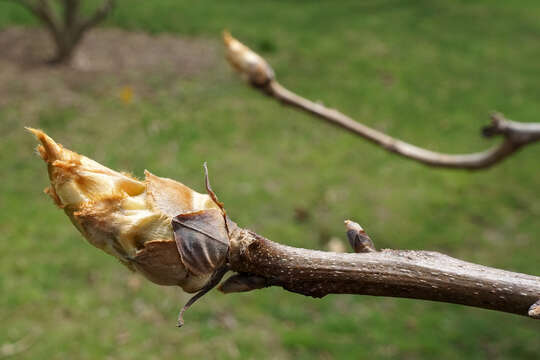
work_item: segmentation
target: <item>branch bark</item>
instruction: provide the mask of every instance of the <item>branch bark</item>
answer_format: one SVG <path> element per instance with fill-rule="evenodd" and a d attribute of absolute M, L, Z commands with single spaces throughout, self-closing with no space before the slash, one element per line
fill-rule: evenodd
<path fill-rule="evenodd" d="M 526 145 L 540 140 L 540 123 L 524 123 L 507 120 L 500 114 L 496 113 L 491 116 L 493 122 L 482 130 L 485 137 L 502 136 L 503 140 L 500 144 L 482 152 L 466 154 L 446 154 L 425 149 L 395 138 L 356 121 L 335 109 L 328 108 L 323 105 L 309 100 L 289 90 L 276 81 L 273 70 L 264 59 L 228 34 L 224 32 L 224 40 L 227 47 L 227 58 L 233 67 L 245 76 L 251 85 L 266 95 L 284 104 L 300 110 L 343 128 L 380 146 L 388 151 L 430 166 L 473 170 L 487 168 L 500 162 Z"/>
<path fill-rule="evenodd" d="M 229 265 L 232 270 L 238 272 L 248 281 L 239 286 L 239 276 L 234 276 L 221 285 L 221 290 L 225 292 L 246 291 L 251 289 L 249 284 L 253 283 L 253 289 L 269 286 L 279 286 L 289 291 L 318 298 L 330 294 L 353 294 L 421 299 L 465 305 L 539 318 L 540 277 L 496 269 L 459 260 L 436 252 L 422 251 L 386 250 L 351 254 L 326 252 L 290 247 L 273 242 L 247 230 L 239 229 L 233 233 L 229 257 Z"/>

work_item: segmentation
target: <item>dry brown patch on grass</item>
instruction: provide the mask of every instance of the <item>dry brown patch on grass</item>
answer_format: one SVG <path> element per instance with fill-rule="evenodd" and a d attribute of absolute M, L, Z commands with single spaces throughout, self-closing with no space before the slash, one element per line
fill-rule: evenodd
<path fill-rule="evenodd" d="M 77 51 L 71 66 L 49 66 L 44 63 L 53 55 L 53 43 L 42 29 L 13 27 L 0 31 L 0 105 L 26 95 L 46 94 L 57 99 L 62 103 L 74 103 L 80 89 L 124 84 L 128 83 L 133 86 L 144 85 L 148 77 L 165 75 L 168 79 L 186 78 L 199 74 L 215 65 L 218 60 L 218 44 L 202 39 L 190 39 L 167 34 L 155 35 L 109 28 L 95 29 L 87 34 Z"/>

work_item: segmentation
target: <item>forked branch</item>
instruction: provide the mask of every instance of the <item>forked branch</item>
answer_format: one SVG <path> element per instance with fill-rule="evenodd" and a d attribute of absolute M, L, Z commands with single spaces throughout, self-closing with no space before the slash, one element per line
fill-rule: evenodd
<path fill-rule="evenodd" d="M 251 85 L 266 95 L 280 102 L 341 127 L 378 145 L 391 152 L 427 165 L 439 167 L 467 169 L 471 170 L 487 168 L 501 161 L 526 145 L 540 140 L 540 123 L 522 123 L 509 120 L 497 113 L 491 115 L 492 123 L 484 128 L 482 132 L 487 137 L 501 136 L 503 140 L 500 144 L 482 152 L 466 154 L 448 154 L 436 152 L 419 147 L 390 136 L 356 121 L 335 109 L 328 108 L 323 105 L 309 100 L 287 89 L 276 81 L 273 70 L 263 58 L 225 32 L 224 39 L 227 49 L 227 58 L 233 67 L 246 77 Z"/>
<path fill-rule="evenodd" d="M 52 64 L 67 64 L 71 61 L 74 51 L 83 38 L 87 31 L 101 22 L 111 11 L 114 6 L 114 0 L 103 0 L 102 4 L 88 17 L 84 17 L 82 13 L 82 0 L 62 0 L 59 5 L 55 7 L 51 4 L 51 0 L 13 0 L 26 8 L 43 23 L 51 35 L 56 47 L 56 53 L 54 58 L 49 61 Z"/>

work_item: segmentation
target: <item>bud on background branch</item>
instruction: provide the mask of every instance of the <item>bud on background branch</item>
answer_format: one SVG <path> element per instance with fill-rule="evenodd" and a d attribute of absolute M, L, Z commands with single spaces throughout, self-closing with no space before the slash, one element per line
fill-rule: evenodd
<path fill-rule="evenodd" d="M 226 46 L 226 57 L 230 64 L 240 73 L 246 77 L 251 84 L 257 87 L 262 87 L 268 84 L 272 80 L 274 79 L 274 71 L 263 58 L 236 39 L 228 32 L 224 30 L 223 35 L 223 39 Z"/>

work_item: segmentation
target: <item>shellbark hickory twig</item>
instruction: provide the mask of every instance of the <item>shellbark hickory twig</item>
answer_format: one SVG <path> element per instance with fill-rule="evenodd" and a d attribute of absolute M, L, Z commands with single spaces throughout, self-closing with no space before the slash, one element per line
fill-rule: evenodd
<path fill-rule="evenodd" d="M 146 172 L 144 181 L 110 169 L 84 156 L 64 148 L 41 131 L 29 129 L 39 140 L 38 152 L 47 165 L 50 183 L 46 191 L 58 207 L 62 209 L 85 238 L 94 246 L 115 257 L 131 270 L 139 272 L 151 281 L 158 284 L 179 286 L 188 293 L 197 293 L 181 311 L 178 325 L 183 325 L 182 314 L 191 304 L 218 284 L 227 271 L 236 272 L 218 287 L 226 293 L 247 291 L 272 286 L 279 286 L 289 291 L 314 297 L 322 297 L 328 294 L 355 294 L 412 298 L 460 304 L 518 314 L 532 318 L 540 318 L 540 277 L 501 270 L 462 261 L 435 252 L 421 251 L 385 250 L 377 251 L 371 239 L 359 224 L 346 220 L 347 236 L 355 253 L 336 253 L 302 249 L 281 245 L 240 227 L 230 220 L 206 178 L 207 195 L 199 193 L 181 183 Z"/>

